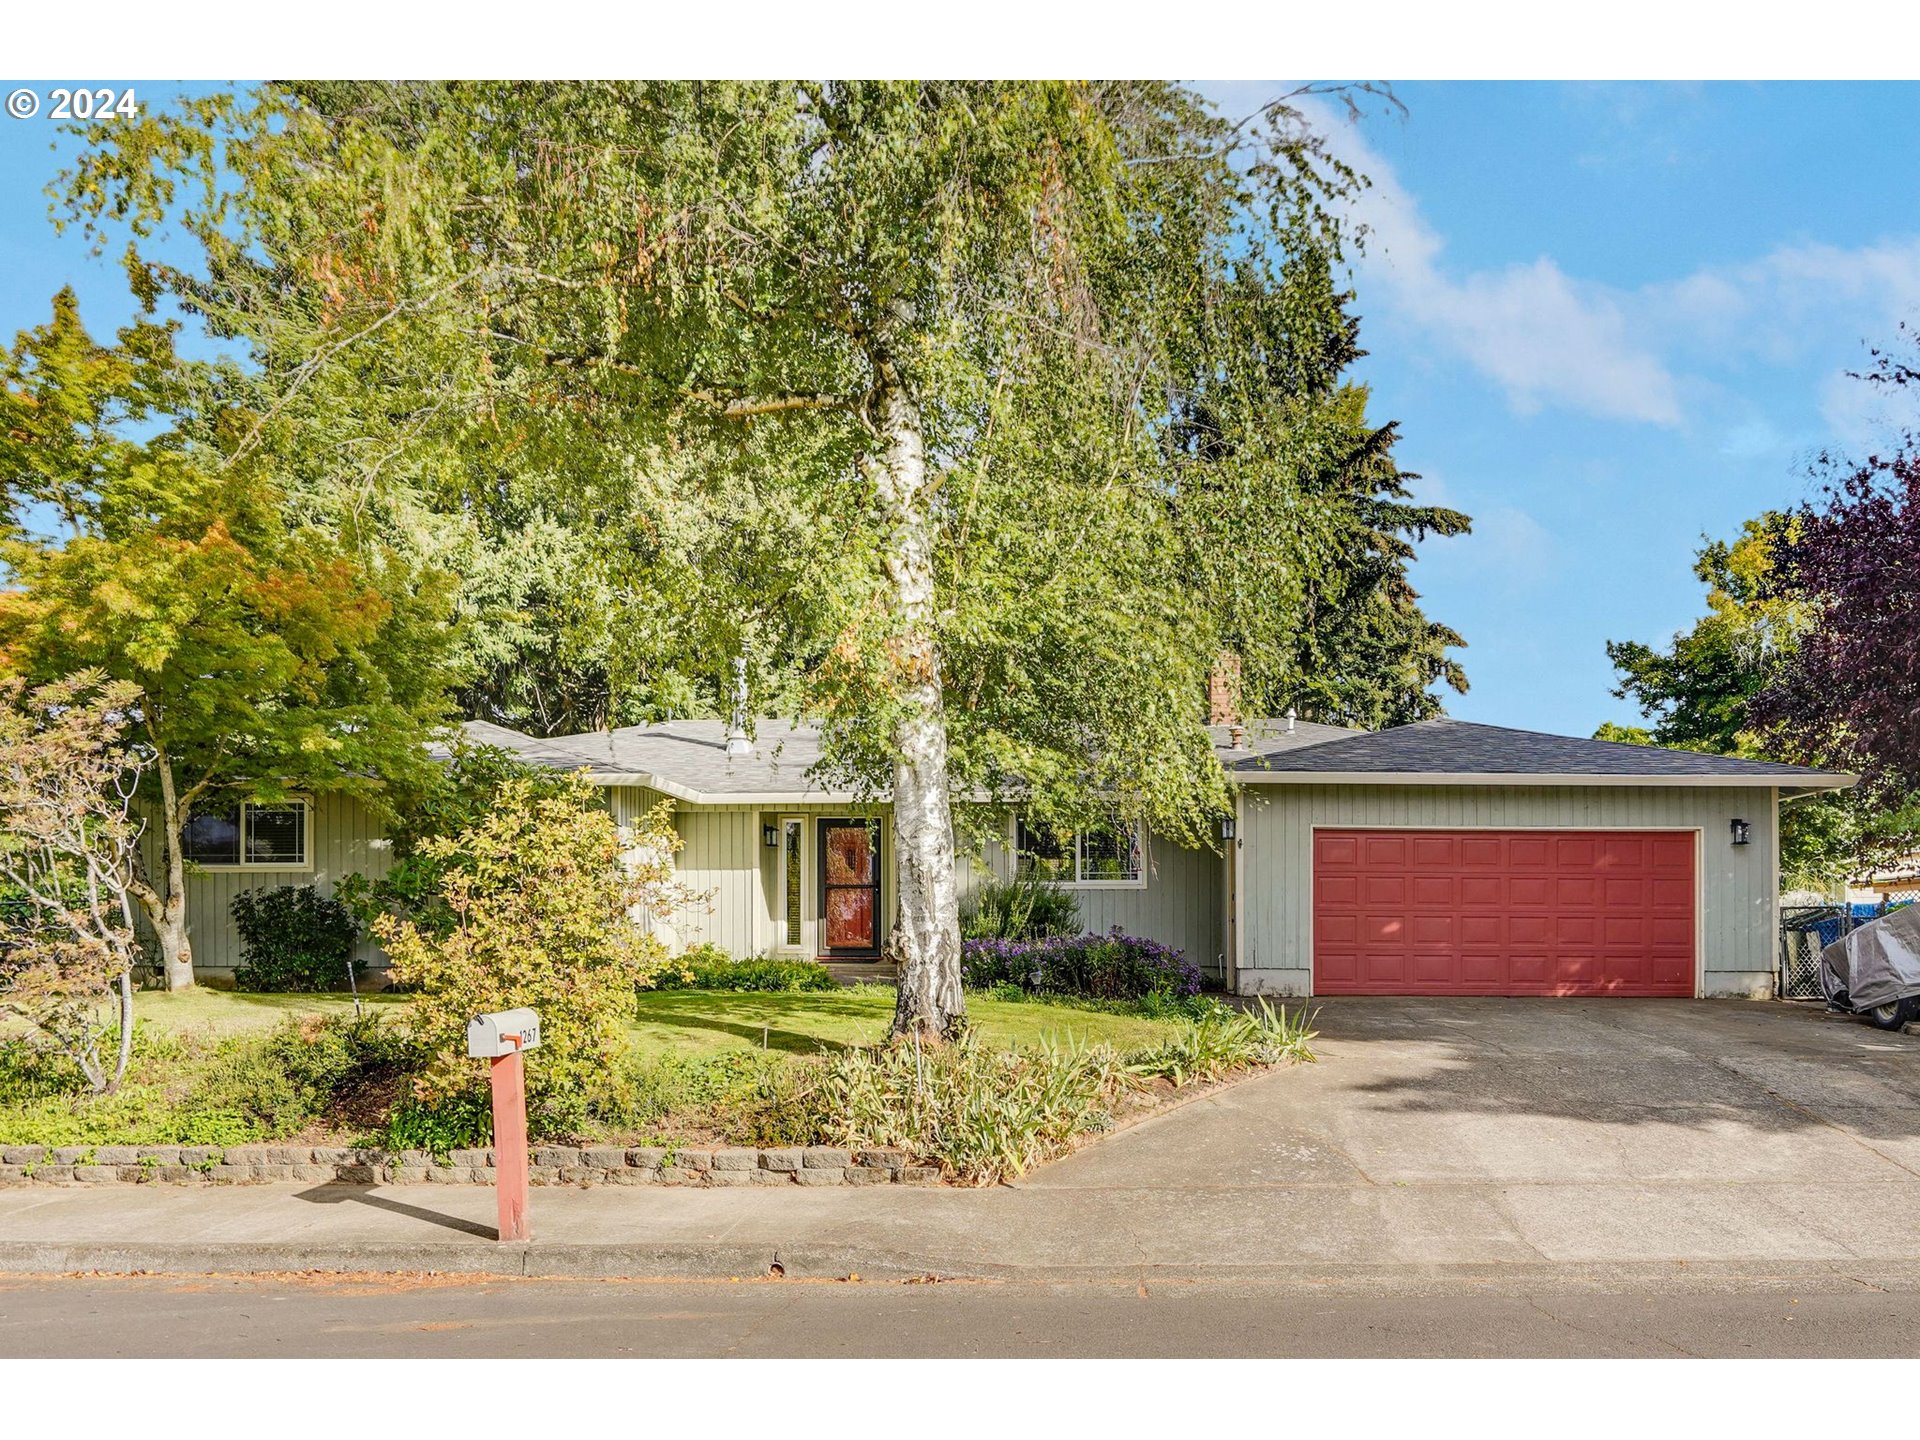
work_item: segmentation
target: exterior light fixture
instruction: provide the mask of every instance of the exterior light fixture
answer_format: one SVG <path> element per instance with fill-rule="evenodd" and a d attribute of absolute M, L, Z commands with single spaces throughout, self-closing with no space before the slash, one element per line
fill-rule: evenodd
<path fill-rule="evenodd" d="M 779 847 L 779 828 L 772 824 L 765 824 L 763 828 L 763 843 L 767 849 L 775 849 Z"/>
<path fill-rule="evenodd" d="M 1231 840 L 1235 838 L 1236 832 L 1236 821 L 1232 816 L 1221 818 L 1220 825 L 1220 832 L 1222 840 Z"/>
<path fill-rule="evenodd" d="M 1735 818 L 1730 821 L 1731 843 L 1736 846 L 1742 846 L 1750 844 L 1750 823 L 1744 819 Z"/>

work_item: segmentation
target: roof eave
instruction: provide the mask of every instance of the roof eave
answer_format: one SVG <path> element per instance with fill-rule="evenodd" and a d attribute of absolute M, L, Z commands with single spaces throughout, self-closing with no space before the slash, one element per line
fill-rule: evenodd
<path fill-rule="evenodd" d="M 669 780 L 653 772 L 587 769 L 587 777 L 591 783 L 601 786 L 631 786 L 647 788 L 685 803 L 706 806 L 795 804 L 863 804 L 860 796 L 851 791 L 798 789 L 791 790 L 703 791 Z"/>
<path fill-rule="evenodd" d="M 1249 784 L 1350 784 L 1464 786 L 1579 786 L 1778 788 L 1804 793 L 1845 789 L 1859 782 L 1853 774 L 1641 774 L 1633 775 L 1564 773 L 1262 770 L 1244 769 L 1227 772 L 1230 781 Z"/>

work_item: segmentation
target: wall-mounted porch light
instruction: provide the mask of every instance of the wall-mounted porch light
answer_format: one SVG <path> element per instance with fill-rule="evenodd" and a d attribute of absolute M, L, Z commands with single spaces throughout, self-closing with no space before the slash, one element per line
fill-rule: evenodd
<path fill-rule="evenodd" d="M 777 849 L 780 842 L 779 827 L 773 824 L 764 824 L 763 829 L 763 843 L 766 848 Z"/>
<path fill-rule="evenodd" d="M 1220 835 L 1223 840 L 1231 840 L 1235 838 L 1236 832 L 1236 822 L 1234 817 L 1229 816 L 1221 819 L 1220 824 Z"/>
<path fill-rule="evenodd" d="M 1750 843 L 1750 823 L 1744 819 L 1736 818 L 1730 821 L 1731 843 L 1737 846 L 1743 846 Z"/>

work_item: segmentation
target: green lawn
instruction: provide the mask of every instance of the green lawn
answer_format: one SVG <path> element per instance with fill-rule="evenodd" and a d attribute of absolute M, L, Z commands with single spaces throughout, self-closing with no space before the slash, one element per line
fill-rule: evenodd
<path fill-rule="evenodd" d="M 140 991 L 134 997 L 135 1018 L 170 1033 L 231 1034 L 271 1028 L 291 1016 L 352 1014 L 353 998 L 346 994 L 257 994 L 202 987 L 182 992 Z M 406 996 L 373 993 L 360 996 L 367 1010 L 395 1010 L 406 1003 Z"/>
<path fill-rule="evenodd" d="M 761 1046 L 806 1055 L 884 1040 L 892 1016 L 895 992 L 883 986 L 864 987 L 798 994 L 673 991 L 645 993 L 638 1000 L 638 1018 L 630 1030 L 635 1046 L 648 1052 L 687 1055 Z M 342 994 L 252 994 L 202 987 L 181 993 L 139 992 L 134 1011 L 142 1021 L 168 1033 L 220 1035 L 267 1029 L 292 1016 L 351 1014 L 352 997 Z M 968 1009 L 973 1022 L 990 1042 L 1032 1044 L 1044 1038 L 1108 1042 L 1123 1051 L 1153 1043 L 1168 1033 L 1168 1022 L 1062 1004 L 1010 1002 L 968 996 Z M 397 1013 L 409 997 L 374 993 L 361 998 L 368 1009 Z"/>
<path fill-rule="evenodd" d="M 885 1038 L 894 1011 L 894 991 L 878 985 L 798 994 L 673 991 L 642 994 L 632 1034 L 637 1047 L 658 1052 L 686 1054 L 759 1047 L 806 1054 L 876 1043 Z M 1033 1044 L 1044 1038 L 1108 1042 L 1123 1051 L 1151 1044 L 1169 1033 L 1169 1022 L 1060 1004 L 997 1001 L 969 995 L 967 1003 L 971 1021 L 991 1044 Z"/>

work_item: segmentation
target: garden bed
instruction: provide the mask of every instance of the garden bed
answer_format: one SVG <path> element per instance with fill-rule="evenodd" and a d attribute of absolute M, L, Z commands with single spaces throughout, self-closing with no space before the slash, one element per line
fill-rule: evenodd
<path fill-rule="evenodd" d="M 1194 1093 L 1195 1084 L 1309 1055 L 1301 1026 L 1267 1031 L 1214 1003 L 1199 1000 L 1077 1001 L 991 992 L 969 996 L 972 1031 L 964 1042 L 921 1050 L 879 1048 L 892 1016 L 893 991 L 863 987 L 811 993 L 650 992 L 639 996 L 624 1055 L 569 1117 L 536 1116 L 535 1179 L 543 1183 L 758 1184 L 897 1183 L 946 1175 L 979 1184 L 1010 1177 Z M 60 1080 L 55 1062 L 14 1053 L 0 1065 L 0 1181 L 231 1181 L 490 1182 L 484 1103 L 431 1113 L 412 1104 L 401 1026 L 406 997 L 374 997 L 358 1023 L 348 997 L 200 993 L 140 996 L 141 1035 L 129 1081 L 117 1094 L 90 1099 Z"/>

